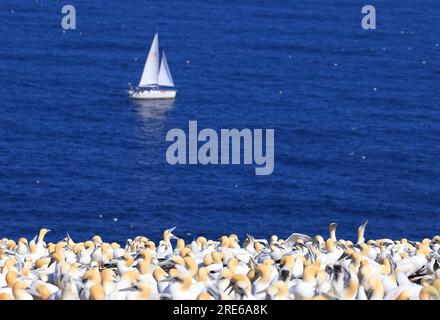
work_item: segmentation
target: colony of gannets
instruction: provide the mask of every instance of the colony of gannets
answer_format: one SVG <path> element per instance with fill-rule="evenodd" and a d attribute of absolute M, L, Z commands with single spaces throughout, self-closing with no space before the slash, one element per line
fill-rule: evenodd
<path fill-rule="evenodd" d="M 418 242 L 402 239 L 397 241 L 382 239 L 366 241 L 364 237 L 366 223 L 359 227 L 356 243 L 336 238 L 336 224 L 329 225 L 329 238 L 318 235 L 314 237 L 296 233 L 284 240 L 272 235 L 269 241 L 247 235 L 241 245 L 237 235 L 223 236 L 217 240 L 207 240 L 204 236 L 187 243 L 173 234 L 174 228 L 164 231 L 163 239 L 157 244 L 143 236 L 127 240 L 124 247 L 117 243 L 106 243 L 98 235 L 85 242 L 76 242 L 68 235 L 58 243 L 44 242 L 48 229 L 41 229 L 38 235 L 30 241 L 24 238 L 18 240 L 2 239 L 0 243 L 0 299 L 42 300 L 79 299 L 101 300 L 106 299 L 177 299 L 181 300 L 198 299 L 250 300 L 259 299 L 395 299 L 402 300 L 425 299 L 440 299 L 440 236 Z"/>

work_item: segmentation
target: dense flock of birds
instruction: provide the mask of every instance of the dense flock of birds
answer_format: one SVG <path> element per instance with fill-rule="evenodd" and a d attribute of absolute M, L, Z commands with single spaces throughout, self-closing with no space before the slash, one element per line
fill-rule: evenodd
<path fill-rule="evenodd" d="M 388 239 L 364 240 L 366 223 L 359 227 L 356 243 L 336 238 L 336 224 L 330 224 L 328 239 L 319 235 L 312 237 L 296 233 L 283 240 L 274 235 L 268 241 L 247 235 L 241 246 L 236 235 L 223 236 L 216 241 L 200 237 L 188 243 L 172 234 L 174 228 L 164 231 L 163 238 L 158 244 L 142 236 L 127 240 L 125 246 L 115 243 L 105 243 L 98 235 L 86 242 L 76 242 L 68 235 L 57 243 L 45 242 L 44 238 L 49 230 L 41 229 L 38 235 L 30 241 L 22 237 L 17 241 L 6 239 L 0 240 L 0 300 L 16 299 L 33 300 L 84 299 L 96 300 L 109 299 L 232 299 L 236 300 L 257 299 L 391 299 L 407 300 L 420 299 L 440 299 L 440 236 L 418 242 L 403 239 L 396 241 Z"/>

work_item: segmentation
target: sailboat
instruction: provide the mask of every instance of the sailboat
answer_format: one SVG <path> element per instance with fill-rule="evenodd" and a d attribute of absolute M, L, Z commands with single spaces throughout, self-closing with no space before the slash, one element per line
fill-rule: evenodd
<path fill-rule="evenodd" d="M 158 34 L 156 33 L 152 42 L 144 68 L 140 81 L 137 87 L 130 87 L 128 91 L 130 99 L 175 99 L 177 91 L 173 88 L 175 87 L 166 58 L 165 54 L 162 50 L 161 58 L 159 55 L 159 45 Z"/>

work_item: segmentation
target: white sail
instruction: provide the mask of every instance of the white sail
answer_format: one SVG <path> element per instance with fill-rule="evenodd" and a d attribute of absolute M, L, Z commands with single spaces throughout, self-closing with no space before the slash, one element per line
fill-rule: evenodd
<path fill-rule="evenodd" d="M 158 35 L 156 32 L 151 46 L 149 52 L 145 65 L 141 79 L 139 85 L 141 87 L 146 87 L 158 84 L 159 62 L 159 48 Z"/>
<path fill-rule="evenodd" d="M 159 74 L 158 77 L 158 85 L 161 86 L 174 87 L 174 83 L 167 62 L 166 57 L 164 52 L 162 52 L 162 57 Z"/>

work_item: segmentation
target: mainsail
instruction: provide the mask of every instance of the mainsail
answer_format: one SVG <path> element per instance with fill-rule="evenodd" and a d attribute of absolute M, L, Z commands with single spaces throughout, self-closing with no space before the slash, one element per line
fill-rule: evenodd
<path fill-rule="evenodd" d="M 156 33 L 153 40 L 152 44 L 150 48 L 148 56 L 139 85 L 141 87 L 146 87 L 158 84 L 159 62 L 159 51 L 158 34 Z"/>
<path fill-rule="evenodd" d="M 165 54 L 162 50 L 162 56 L 160 68 L 158 76 L 158 85 L 161 86 L 174 87 L 174 83 L 168 66 Z"/>

